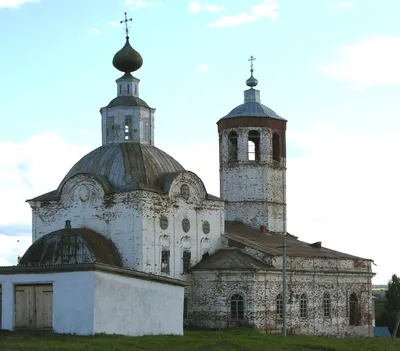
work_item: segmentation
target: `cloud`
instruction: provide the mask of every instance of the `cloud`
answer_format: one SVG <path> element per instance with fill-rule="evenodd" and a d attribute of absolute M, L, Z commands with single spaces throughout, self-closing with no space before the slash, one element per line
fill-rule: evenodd
<path fill-rule="evenodd" d="M 41 1 L 39 0 L 0 0 L 0 8 L 18 8 L 22 5 L 26 3 L 38 3 Z"/>
<path fill-rule="evenodd" d="M 196 2 L 190 2 L 189 5 L 189 11 L 193 13 L 202 12 L 202 11 L 209 12 L 217 12 L 222 11 L 226 8 L 223 6 L 215 5 L 211 5 L 207 4 L 203 5 L 199 2 L 195 1 Z"/>
<path fill-rule="evenodd" d="M 321 72 L 337 80 L 348 83 L 352 89 L 364 89 L 370 87 L 381 85 L 400 85 L 400 72 L 399 68 L 400 56 L 400 37 L 376 36 L 355 44 L 343 46 L 339 51 L 339 57 L 337 61 L 327 64 L 320 68 Z"/>
<path fill-rule="evenodd" d="M 324 246 L 351 254 L 373 259 L 378 266 L 372 269 L 378 273 L 375 281 L 386 282 L 394 271 L 390 257 L 396 257 L 400 239 L 392 229 L 396 226 L 397 200 L 400 195 L 400 185 L 398 181 L 400 171 L 397 164 L 393 160 L 400 151 L 400 142 L 394 130 L 382 135 L 374 133 L 373 137 L 350 130 L 346 133 L 340 126 L 330 125 L 318 125 L 307 130 L 288 131 L 288 139 L 293 148 L 298 147 L 306 151 L 298 157 L 292 157 L 289 149 L 287 181 L 288 225 L 289 232 L 307 241 L 321 240 Z M 384 171 L 379 167 L 373 167 L 370 160 L 379 160 L 379 164 L 385 165 Z M 379 242 L 373 239 L 379 237 Z M 388 247 L 387 242 L 392 243 Z"/>
<path fill-rule="evenodd" d="M 203 64 L 199 66 L 198 65 L 197 70 L 199 72 L 207 72 L 209 68 L 209 65 L 205 64 Z"/>
<path fill-rule="evenodd" d="M 339 7 L 344 8 L 349 8 L 353 7 L 353 3 L 348 1 L 344 1 L 346 2 L 340 2 L 338 5 Z"/>
<path fill-rule="evenodd" d="M 108 24 L 115 27 L 121 27 L 121 23 L 112 21 L 109 21 Z"/>
<path fill-rule="evenodd" d="M 91 28 L 90 30 L 90 34 L 97 35 L 101 34 L 100 33 L 100 30 L 97 28 Z"/>
<path fill-rule="evenodd" d="M 22 254 L 30 244 L 31 236 L 31 208 L 25 201 L 30 198 L 40 195 L 57 188 L 62 179 L 75 162 L 82 156 L 90 150 L 86 147 L 73 145 L 64 141 L 58 134 L 50 132 L 30 137 L 26 142 L 20 143 L 0 142 L 0 192 L 2 200 L 0 202 L 0 259 L 15 263 L 18 254 Z"/>
<path fill-rule="evenodd" d="M 244 12 L 237 15 L 231 16 L 223 16 L 213 23 L 206 26 L 210 27 L 224 27 L 235 26 L 243 24 L 257 21 L 262 18 L 276 19 L 280 15 L 277 11 L 279 7 L 276 0 L 264 0 L 264 2 L 258 5 L 252 6 L 250 12 Z"/>
<path fill-rule="evenodd" d="M 159 2 L 150 2 L 146 0 L 126 0 L 124 4 L 128 6 L 130 6 L 134 9 L 137 9 L 145 7 L 152 7 L 157 5 L 161 5 L 161 3 Z"/>

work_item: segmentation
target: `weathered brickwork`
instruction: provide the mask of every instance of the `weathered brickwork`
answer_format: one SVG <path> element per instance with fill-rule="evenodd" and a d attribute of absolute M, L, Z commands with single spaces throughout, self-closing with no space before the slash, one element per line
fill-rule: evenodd
<path fill-rule="evenodd" d="M 283 233 L 285 202 L 285 181 L 286 163 L 283 151 L 278 161 L 273 159 L 273 149 L 272 142 L 273 130 L 265 127 L 237 127 L 220 131 L 220 162 L 221 176 L 220 180 L 221 196 L 226 202 L 226 219 L 232 221 L 240 221 L 255 228 L 265 224 L 269 231 Z M 250 134 L 255 132 L 259 133 L 259 140 L 255 146 L 259 151 L 256 160 L 249 160 L 249 150 L 248 143 Z M 233 147 L 228 135 L 232 132 L 237 134 L 237 145 Z M 232 150 L 237 147 L 237 158 L 232 158 Z"/>
<path fill-rule="evenodd" d="M 183 274 L 182 259 L 183 250 L 189 250 L 191 254 L 191 265 L 195 265 L 206 251 L 210 254 L 221 247 L 220 239 L 224 229 L 224 210 L 223 203 L 217 199 L 208 199 L 203 183 L 196 175 L 190 172 L 182 172 L 171 183 L 167 194 L 139 190 L 115 193 L 106 193 L 102 186 L 95 178 L 85 175 L 77 175 L 66 182 L 62 189 L 59 199 L 54 201 L 30 201 L 33 213 L 33 241 L 53 231 L 63 228 L 66 220 L 70 220 L 73 228 L 89 228 L 109 238 L 113 241 L 120 253 L 125 267 L 156 274 L 161 274 L 161 254 L 162 249 L 170 251 L 170 273 L 165 275 L 177 278 L 186 279 L 188 274 Z M 183 183 L 189 187 L 189 196 L 186 200 L 181 196 L 180 190 Z M 161 228 L 160 221 L 161 216 L 165 216 L 168 222 L 166 229 Z M 190 222 L 190 227 L 186 233 L 182 225 L 183 218 Z M 203 230 L 204 221 L 209 222 L 209 233 L 205 234 Z"/>
<path fill-rule="evenodd" d="M 353 274 L 346 272 L 329 273 L 325 272 L 288 270 L 287 283 L 287 327 L 289 332 L 313 335 L 328 335 L 343 336 L 347 335 L 362 336 L 371 336 L 372 301 L 371 292 L 371 276 L 368 272 Z M 224 328 L 234 326 L 242 323 L 251 325 L 261 331 L 275 333 L 280 332 L 282 327 L 282 319 L 277 316 L 277 306 L 276 297 L 282 293 L 282 278 L 281 271 L 272 269 L 266 272 L 236 271 L 194 271 L 191 286 L 189 323 L 195 326 L 209 328 Z M 244 299 L 244 319 L 239 321 L 231 319 L 230 300 L 234 294 L 240 294 Z M 357 295 L 360 311 L 360 319 L 356 326 L 350 325 L 349 308 L 349 298 L 352 293 Z M 307 298 L 306 317 L 300 317 L 300 297 L 303 293 Z M 324 293 L 328 293 L 330 297 L 330 316 L 324 318 Z"/>

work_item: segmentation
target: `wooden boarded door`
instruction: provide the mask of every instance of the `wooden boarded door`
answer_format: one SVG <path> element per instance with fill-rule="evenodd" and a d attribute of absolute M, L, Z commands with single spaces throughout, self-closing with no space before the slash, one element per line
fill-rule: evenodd
<path fill-rule="evenodd" d="M 52 330 L 52 311 L 53 289 L 52 285 L 16 285 L 15 290 L 15 329 L 29 329 Z"/>

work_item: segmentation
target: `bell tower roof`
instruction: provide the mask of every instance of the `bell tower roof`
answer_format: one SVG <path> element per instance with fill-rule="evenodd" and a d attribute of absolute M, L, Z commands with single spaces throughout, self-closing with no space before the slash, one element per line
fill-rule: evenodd
<path fill-rule="evenodd" d="M 277 119 L 287 121 L 281 117 L 274 111 L 265 105 L 261 104 L 260 94 L 260 90 L 254 89 L 258 84 L 258 80 L 253 76 L 254 68 L 253 61 L 257 59 L 255 57 L 251 56 L 249 60 L 247 60 L 251 62 L 250 69 L 251 76 L 246 80 L 246 85 L 250 88 L 244 91 L 244 103 L 236 107 L 232 110 L 225 116 L 220 120 L 242 117 L 263 117 Z"/>

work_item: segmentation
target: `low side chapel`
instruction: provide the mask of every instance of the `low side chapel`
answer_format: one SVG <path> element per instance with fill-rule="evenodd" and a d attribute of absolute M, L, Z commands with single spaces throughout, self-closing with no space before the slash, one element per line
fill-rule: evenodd
<path fill-rule="evenodd" d="M 350 335 L 370 336 L 372 331 L 371 260 L 357 257 L 324 248 L 320 242 L 309 244 L 286 232 L 286 120 L 261 103 L 257 80 L 253 75 L 253 57 L 251 57 L 251 72 L 244 95 L 244 102 L 218 121 L 220 165 L 220 198 L 208 194 L 202 180 L 194 173 L 184 169 L 180 163 L 154 145 L 155 110 L 139 97 L 139 79 L 131 75 L 144 63 L 141 55 L 130 46 L 128 31 L 125 46 L 115 54 L 112 65 L 124 74 L 116 81 L 117 97 L 101 110 L 102 145 L 85 156 L 74 165 L 55 190 L 27 201 L 32 209 L 32 245 L 21 259 L 17 269 L 24 270 L 43 267 L 82 267 L 92 264 L 110 273 L 136 272 L 134 279 L 158 279 L 157 284 L 182 289 L 173 295 L 166 289 L 164 314 L 178 313 L 181 324 L 210 328 L 224 328 L 246 323 L 266 332 L 279 332 L 282 327 L 282 252 L 278 247 L 284 234 L 287 238 L 287 327 L 292 332 L 309 334 Z M 167 328 L 125 331 L 123 327 L 109 326 L 82 332 L 72 325 L 66 329 L 78 333 L 113 332 L 131 335 L 142 335 L 148 333 L 172 333 Z M 7 318 L 3 308 L 3 319 L 11 329 L 19 326 Z M 150 313 L 150 322 L 160 324 L 161 317 Z M 14 272 L 1 269 L 0 281 Z M 171 311 L 168 299 L 181 306 Z M 120 296 L 125 302 L 135 297 Z M 57 277 L 64 271 L 58 268 Z"/>

